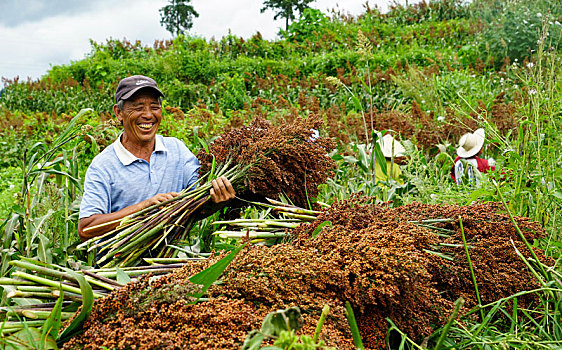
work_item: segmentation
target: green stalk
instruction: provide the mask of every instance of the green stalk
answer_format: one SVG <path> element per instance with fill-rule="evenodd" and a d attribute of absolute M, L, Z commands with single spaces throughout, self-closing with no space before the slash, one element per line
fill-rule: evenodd
<path fill-rule="evenodd" d="M 501 200 L 508 214 L 520 237 L 532 255 L 536 262 L 540 261 L 537 256 L 531 245 L 523 234 L 509 209 L 497 182 L 493 179 L 492 181 L 497 190 Z M 541 264 L 537 264 L 542 272 L 544 277 L 550 280 L 549 275 L 544 269 Z"/>
<path fill-rule="evenodd" d="M 22 291 L 25 292 L 45 292 L 50 293 L 52 289 L 53 288 L 42 286 L 34 286 L 28 285 L 22 286 L 24 285 L 20 286 L 16 286 L 16 290 Z"/>
<path fill-rule="evenodd" d="M 210 199 L 210 196 L 207 196 L 201 203 L 197 203 L 204 197 L 199 197 L 193 202 L 195 206 L 189 210 L 185 210 L 175 222 L 174 224 L 176 225 L 180 225 L 180 223 L 183 219 L 186 216 L 190 216 L 204 204 Z M 155 245 L 154 248 L 155 248 L 160 245 L 170 231 L 166 232 L 165 232 Z"/>
<path fill-rule="evenodd" d="M 57 299 L 49 292 L 41 292 L 23 291 L 15 290 L 8 293 L 7 292 L 6 298 L 10 299 L 15 298 L 28 298 L 47 299 Z"/>
<path fill-rule="evenodd" d="M 473 282 L 475 289 L 476 296 L 478 301 L 478 307 L 480 308 L 481 318 L 482 322 L 484 319 L 484 312 L 482 308 L 482 304 L 480 296 L 476 279 L 474 272 L 472 263 L 470 257 L 466 240 L 461 216 L 459 216 L 459 221 L 461 232 L 464 247 L 466 255 L 467 255 L 467 259 Z"/>
<path fill-rule="evenodd" d="M 122 271 L 127 272 L 127 271 L 152 270 L 162 268 L 161 266 L 137 266 L 135 267 L 124 267 L 120 268 Z M 108 278 L 107 274 L 115 274 L 116 272 L 116 268 L 101 268 L 99 269 L 92 269 L 88 271 L 93 272 L 94 272 L 99 275 L 101 275 Z M 171 264 L 166 266 L 166 267 L 171 268 L 179 268 L 184 266 L 184 264 Z"/>
<path fill-rule="evenodd" d="M 44 275 L 59 279 L 70 280 L 68 281 L 76 282 L 76 280 L 70 275 L 63 272 L 57 271 L 56 270 L 34 264 L 26 261 L 18 260 L 13 260 L 9 262 L 10 265 L 22 268 L 40 273 Z"/>
<path fill-rule="evenodd" d="M 290 234 L 284 233 L 265 232 L 253 231 L 244 232 L 236 231 L 217 231 L 212 234 L 217 235 L 223 238 L 232 238 L 243 239 L 241 238 L 259 239 L 280 238 L 288 236 Z"/>
<path fill-rule="evenodd" d="M 25 281 L 13 279 L 12 278 L 2 277 L 4 278 L 0 278 L 0 287 L 9 285 L 11 286 L 16 285 L 29 285 L 29 281 Z"/>
<path fill-rule="evenodd" d="M 82 295 L 70 292 L 65 292 L 64 294 L 64 298 L 67 299 L 72 300 L 70 301 L 82 303 L 83 301 Z M 51 294 L 58 299 L 59 298 L 61 294 L 60 290 L 53 290 Z M 104 296 L 105 296 L 105 294 L 101 294 Z"/>
<path fill-rule="evenodd" d="M 41 277 L 32 275 L 21 271 L 17 271 L 13 273 L 13 277 L 14 276 L 29 280 L 41 284 L 53 287 L 54 288 L 61 288 L 65 291 L 81 294 L 80 288 L 73 287 L 68 285 L 62 284 L 56 281 Z M 97 293 L 93 293 L 96 298 L 103 297 L 103 295 Z"/>
<path fill-rule="evenodd" d="M 28 320 L 24 321 L 7 321 L 0 324 L 0 333 L 12 333 L 19 330 L 23 329 L 26 327 L 39 327 L 43 325 L 45 321 L 39 320 Z"/>
<path fill-rule="evenodd" d="M 108 284 L 118 288 L 123 286 L 124 285 L 116 281 L 94 273 L 87 270 L 82 269 L 81 271 L 84 275 L 89 276 L 98 280 L 108 283 Z"/>
<path fill-rule="evenodd" d="M 172 268 L 168 267 L 161 267 L 157 268 L 147 269 L 125 270 L 121 270 L 126 273 L 129 277 L 134 277 L 151 273 L 156 275 L 169 273 L 174 271 L 178 268 L 176 267 Z M 116 270 L 115 272 L 99 272 L 99 274 L 109 278 L 113 277 L 114 278 L 115 278 L 117 274 Z"/>
<path fill-rule="evenodd" d="M 182 263 L 182 265 L 189 262 L 207 260 L 204 258 L 144 258 L 143 260 L 152 265 L 158 265 L 156 264 L 164 265 Z"/>
<path fill-rule="evenodd" d="M 113 250 L 109 252 L 98 261 L 98 265 L 102 265 L 107 260 L 114 257 L 118 253 L 124 253 L 130 250 L 138 244 L 150 237 L 153 234 L 159 230 L 165 225 L 163 221 L 156 226 L 144 233 L 140 234 L 138 238 L 130 242 L 119 250 Z"/>
<path fill-rule="evenodd" d="M 354 345 L 355 345 L 357 349 L 364 350 L 364 346 L 362 342 L 360 334 L 354 314 L 353 309 L 350 304 L 349 301 L 345 301 L 345 311 L 349 326 L 350 326 L 350 330 L 352 334 Z"/>
<path fill-rule="evenodd" d="M 139 228 L 142 224 L 142 222 L 138 222 L 133 225 L 129 226 L 116 234 L 115 235 L 115 231 L 111 231 L 105 234 L 100 236 L 94 237 L 96 239 L 91 239 L 79 245 L 79 247 L 84 245 L 93 241 L 98 241 L 98 243 L 94 244 L 88 248 L 88 252 L 100 247 L 105 247 L 109 247 L 111 243 L 129 234 L 133 231 Z M 104 241 L 100 241 L 104 238 L 112 235 L 113 233 L 114 236 Z M 100 252 L 104 250 L 103 248 L 100 251 Z"/>
<path fill-rule="evenodd" d="M 308 215 L 318 215 L 322 213 L 322 212 L 304 209 L 303 208 L 291 207 L 274 207 L 273 210 L 274 211 L 285 213 L 290 213 Z"/>
<path fill-rule="evenodd" d="M 447 324 L 444 326 L 440 336 L 434 348 L 434 350 L 439 350 L 441 347 L 446 336 L 447 335 L 452 324 L 455 320 L 456 319 L 458 314 L 464 303 L 464 299 L 461 297 L 455 302 L 455 306 L 453 311 L 449 317 L 448 320 Z"/>
<path fill-rule="evenodd" d="M 51 315 L 51 311 L 38 311 L 26 310 L 22 312 L 23 316 L 28 318 L 35 319 L 46 319 Z M 74 312 L 61 312 L 59 316 L 62 320 L 70 319 L 74 316 Z"/>
<path fill-rule="evenodd" d="M 286 217 L 298 219 L 306 221 L 313 221 L 317 220 L 317 217 L 315 216 L 310 215 L 298 214 L 286 212 L 284 212 L 283 215 L 288 216 Z"/>
<path fill-rule="evenodd" d="M 317 343 L 324 323 L 327 316 L 330 310 L 330 309 L 329 305 L 325 305 L 322 310 L 322 312 L 315 331 L 313 338 L 313 343 Z"/>
<path fill-rule="evenodd" d="M 30 270 L 35 271 L 54 278 L 63 279 L 77 283 L 76 279 L 72 275 L 52 269 L 47 266 L 59 267 L 55 265 L 51 265 L 39 262 L 29 258 L 21 257 L 26 261 L 19 261 L 15 260 L 10 262 L 11 265 Z M 111 291 L 115 289 L 115 286 L 110 284 L 103 281 L 98 280 L 91 276 L 85 276 L 85 278 L 89 283 L 103 288 Z M 41 264 L 45 266 L 36 265 Z"/>

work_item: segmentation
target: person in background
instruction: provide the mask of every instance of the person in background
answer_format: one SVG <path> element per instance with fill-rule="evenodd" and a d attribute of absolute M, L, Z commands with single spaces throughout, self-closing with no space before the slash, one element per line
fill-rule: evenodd
<path fill-rule="evenodd" d="M 488 160 L 479 157 L 482 151 L 485 140 L 485 130 L 481 128 L 472 133 L 468 133 L 462 136 L 459 141 L 459 146 L 457 149 L 457 157 L 456 157 L 450 174 L 453 180 L 459 185 L 462 183 L 462 179 L 465 178 L 469 183 L 478 181 L 477 173 L 484 173 L 495 170 L 495 161 L 492 159 Z"/>
<path fill-rule="evenodd" d="M 377 161 L 375 164 L 375 177 L 377 183 L 385 182 L 391 179 L 401 185 L 404 183 L 402 179 L 402 173 L 399 166 L 392 160 L 404 156 L 405 149 L 401 143 L 390 134 L 386 134 L 383 138 L 377 141 L 385 158 L 386 164 L 386 171 L 385 173 Z"/>
<path fill-rule="evenodd" d="M 94 158 L 87 170 L 84 183 L 84 192 L 80 208 L 78 231 L 82 241 L 104 234 L 115 228 L 118 224 L 117 220 L 155 204 L 161 203 L 177 196 L 180 191 L 194 185 L 198 178 L 199 161 L 183 142 L 173 137 L 164 137 L 157 134 L 162 117 L 162 93 L 153 79 L 142 75 L 135 75 L 121 80 L 116 90 L 113 111 L 119 121 L 123 126 L 123 131 L 115 141 Z M 212 181 L 213 187 L 210 191 L 212 202 L 220 206 L 235 197 L 235 192 L 229 181 L 224 176 Z"/>

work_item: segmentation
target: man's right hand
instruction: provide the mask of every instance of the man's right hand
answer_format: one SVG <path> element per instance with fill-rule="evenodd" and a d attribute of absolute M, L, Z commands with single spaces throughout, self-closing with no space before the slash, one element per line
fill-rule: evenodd
<path fill-rule="evenodd" d="M 180 194 L 176 192 L 170 192 L 168 193 L 160 193 L 146 200 L 139 203 L 139 209 L 137 210 L 141 210 L 153 205 L 162 203 L 178 196 Z"/>

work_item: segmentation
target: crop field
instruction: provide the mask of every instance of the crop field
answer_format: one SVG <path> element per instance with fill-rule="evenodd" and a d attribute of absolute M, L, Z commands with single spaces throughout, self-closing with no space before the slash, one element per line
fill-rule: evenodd
<path fill-rule="evenodd" d="M 247 39 L 230 35 L 215 41 L 183 35 L 148 46 L 128 40 L 94 43 L 85 59 L 53 67 L 39 81 L 3 80 L 0 102 L 0 349 L 351 349 L 562 349 L 562 4 L 556 0 L 475 0 L 470 3 L 452 0 L 433 0 L 409 6 L 394 6 L 387 14 L 368 7 L 358 16 L 308 9 L 273 41 L 264 40 L 259 33 Z M 159 134 L 181 139 L 201 163 L 199 182 L 172 200 L 140 210 L 117 222 L 107 236 L 81 241 L 78 235 L 78 218 L 85 176 L 92 159 L 117 139 L 123 128 L 113 114 L 114 94 L 119 80 L 135 73 L 153 77 L 165 96 Z M 451 177 L 460 137 L 481 128 L 486 134 L 481 158 L 492 159 L 496 168 L 477 175 L 477 181 L 456 183 Z M 211 179 L 226 175 L 236 190 L 236 198 L 209 215 Z M 384 160 L 382 139 L 389 133 L 404 146 L 403 155 Z M 391 174 L 380 180 L 380 169 Z"/>

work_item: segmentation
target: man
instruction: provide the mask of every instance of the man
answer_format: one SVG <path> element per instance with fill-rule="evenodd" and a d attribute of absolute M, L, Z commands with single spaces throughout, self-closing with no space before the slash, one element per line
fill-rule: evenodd
<path fill-rule="evenodd" d="M 121 80 L 116 90 L 113 111 L 124 130 L 117 140 L 94 158 L 86 173 L 83 198 L 81 203 L 78 229 L 79 235 L 82 241 L 101 235 L 115 228 L 118 224 L 117 220 L 147 207 L 176 197 L 181 190 L 189 187 L 197 181 L 199 168 L 198 160 L 181 141 L 175 138 L 156 135 L 162 118 L 162 110 L 161 103 L 163 95 L 152 78 L 136 75 Z M 231 184 L 224 176 L 213 181 L 210 193 L 213 202 L 217 204 L 223 203 L 235 197 L 235 192 Z"/>

